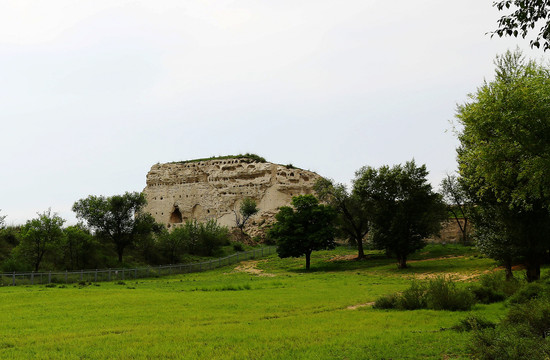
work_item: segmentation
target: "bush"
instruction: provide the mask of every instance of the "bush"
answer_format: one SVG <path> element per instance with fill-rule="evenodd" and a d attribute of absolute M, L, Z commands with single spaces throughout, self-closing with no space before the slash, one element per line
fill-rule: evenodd
<path fill-rule="evenodd" d="M 376 300 L 374 308 L 384 309 L 395 308 L 403 310 L 428 309 L 437 310 L 449 310 L 454 311 L 458 310 L 462 311 L 471 309 L 475 302 L 475 298 L 473 294 L 466 289 L 459 289 L 451 278 L 439 277 L 432 280 L 425 284 L 413 281 L 410 287 L 400 294 L 396 294 L 386 295 Z"/>
<path fill-rule="evenodd" d="M 536 298 L 524 303 L 517 304 L 511 307 L 503 322 L 512 326 L 512 327 L 524 324 L 532 335 L 544 338 L 550 336 L 550 302 L 548 298 L 540 297 L 541 298 Z"/>
<path fill-rule="evenodd" d="M 237 252 L 241 252 L 244 251 L 244 248 L 242 243 L 236 242 L 234 243 L 233 244 L 233 250 Z"/>
<path fill-rule="evenodd" d="M 536 282 L 532 282 L 525 285 L 512 296 L 509 299 L 511 304 L 517 304 L 526 303 L 533 299 L 537 298 L 545 293 L 545 289 L 542 284 Z"/>
<path fill-rule="evenodd" d="M 390 294 L 379 297 L 375 302 L 375 303 L 372 308 L 379 309 L 393 309 L 398 307 L 397 302 L 398 304 L 399 295 L 396 293 L 392 293 L 394 294 Z"/>
<path fill-rule="evenodd" d="M 472 288 L 472 291 L 477 301 L 484 304 L 490 304 L 496 302 L 502 301 L 506 299 L 506 295 L 504 293 L 496 291 L 492 288 L 480 286 Z"/>
<path fill-rule="evenodd" d="M 550 301 L 546 295 L 538 295 L 527 300 L 538 287 L 528 285 L 523 293 L 518 292 L 517 297 L 521 302 L 513 304 L 503 321 L 493 329 L 477 330 L 475 328 L 469 348 L 474 358 L 479 359 L 548 359 L 550 355 L 550 344 L 547 339 L 550 335 Z"/>
<path fill-rule="evenodd" d="M 426 292 L 426 298 L 427 308 L 435 310 L 440 310 L 463 311 L 471 309 L 475 302 L 475 298 L 473 294 L 466 289 L 459 289 L 451 278 L 439 277 L 438 278 L 430 280 Z"/>
<path fill-rule="evenodd" d="M 490 328 L 495 328 L 497 324 L 478 316 L 471 315 L 463 319 L 456 325 L 452 327 L 453 330 L 462 332 L 466 331 L 479 330 Z"/>
<path fill-rule="evenodd" d="M 550 354 L 550 348 L 548 342 L 543 339 L 530 336 L 525 336 L 525 330 L 524 326 L 517 327 L 505 326 L 485 329 L 475 331 L 471 341 L 468 345 L 468 349 L 474 359 L 485 360 L 515 360 L 519 359 L 540 360 L 546 360 Z"/>
<path fill-rule="evenodd" d="M 413 281 L 410 287 L 404 291 L 398 299 L 397 304 L 397 308 L 404 310 L 413 310 L 418 309 L 427 308 L 426 299 L 426 286 L 422 284 L 417 281 Z"/>

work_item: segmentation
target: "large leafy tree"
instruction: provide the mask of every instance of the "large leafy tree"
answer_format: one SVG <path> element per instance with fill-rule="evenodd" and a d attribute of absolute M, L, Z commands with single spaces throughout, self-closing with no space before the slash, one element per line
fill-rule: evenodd
<path fill-rule="evenodd" d="M 498 21 L 498 28 L 491 35 L 506 36 L 512 36 L 525 38 L 531 30 L 537 28 L 539 32 L 535 39 L 530 40 L 530 46 L 539 48 L 541 44 L 544 50 L 550 49 L 550 0 L 499 0 L 492 3 L 500 11 L 507 11 L 511 10 L 511 12 L 501 17 Z"/>
<path fill-rule="evenodd" d="M 38 271 L 45 255 L 49 254 L 58 249 L 63 238 L 63 231 L 62 227 L 65 220 L 60 217 L 55 213 L 52 213 L 50 209 L 46 211 L 38 214 L 38 217 L 28 221 L 21 229 L 21 240 L 19 245 L 17 246 L 16 251 L 25 261 L 30 263 L 35 271 Z"/>
<path fill-rule="evenodd" d="M 92 195 L 84 199 L 79 199 L 72 207 L 78 218 L 84 220 L 88 225 L 96 234 L 112 241 L 115 247 L 119 262 L 122 263 L 124 250 L 135 243 L 139 236 L 145 236 L 157 229 L 156 225 L 150 214 L 140 212 L 146 203 L 146 199 L 142 193 L 134 192 L 127 192 L 122 195 L 116 195 L 109 197 Z"/>
<path fill-rule="evenodd" d="M 358 250 L 358 259 L 365 258 L 363 243 L 365 237 L 369 231 L 369 201 L 360 197 L 358 193 L 353 191 L 349 192 L 344 184 L 336 183 L 330 179 L 320 178 L 315 184 L 314 188 L 321 201 L 324 201 L 331 205 L 338 213 L 337 224 L 338 229 L 349 239 L 350 243 L 356 245 Z"/>
<path fill-rule="evenodd" d="M 281 207 L 276 215 L 276 220 L 268 234 L 276 241 L 278 254 L 280 258 L 291 257 L 300 257 L 305 255 L 306 259 L 306 269 L 310 269 L 310 260 L 312 251 L 327 249 L 333 249 L 335 245 L 334 239 L 335 229 L 333 225 L 336 215 L 335 211 L 328 205 L 319 204 L 318 199 L 312 195 L 300 195 L 292 198 L 292 207 L 287 206 Z"/>
<path fill-rule="evenodd" d="M 460 146 L 458 150 L 459 171 L 466 187 L 478 206 L 494 207 L 498 204 L 504 204 L 508 209 L 503 225 L 510 229 L 514 229 L 513 239 L 521 245 L 521 255 L 524 259 L 527 270 L 527 279 L 532 282 L 540 277 L 540 267 L 544 254 L 550 246 L 548 231 L 550 224 L 550 111 L 550 70 L 532 61 L 526 61 L 520 51 L 506 53 L 497 57 L 495 79 L 482 85 L 468 102 L 458 107 L 457 118 L 463 129 L 459 134 Z M 529 226 L 516 226 L 518 223 Z"/>
<path fill-rule="evenodd" d="M 446 211 L 440 195 L 432 191 L 432 187 L 427 181 L 428 172 L 424 164 L 418 167 L 413 160 L 403 165 L 398 165 L 391 167 L 383 166 L 378 169 L 370 167 L 364 167 L 356 173 L 355 188 L 358 194 L 364 199 L 368 199 L 372 204 L 371 227 L 369 237 L 376 247 L 385 250 L 387 254 L 397 258 L 399 268 L 405 268 L 407 259 L 409 255 L 425 246 L 425 238 L 438 233 L 442 220 L 446 218 Z"/>

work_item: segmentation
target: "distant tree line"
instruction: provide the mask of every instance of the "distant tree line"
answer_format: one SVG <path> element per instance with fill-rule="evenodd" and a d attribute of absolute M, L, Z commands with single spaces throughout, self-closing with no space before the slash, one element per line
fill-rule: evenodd
<path fill-rule="evenodd" d="M 194 256 L 214 256 L 220 254 L 221 247 L 230 243 L 229 229 L 219 225 L 213 220 L 203 223 L 196 221 L 189 221 L 170 232 L 162 225 L 155 222 L 151 215 L 142 211 L 146 201 L 142 193 L 128 192 L 124 194 L 109 197 L 99 196 L 90 196 L 74 203 L 73 210 L 80 221 L 77 225 L 64 226 L 66 221 L 49 209 L 41 213 L 21 226 L 5 226 L 5 215 L 0 216 L 0 271 L 5 272 L 20 271 L 71 270 L 129 266 L 140 264 L 160 264 L 192 261 Z"/>

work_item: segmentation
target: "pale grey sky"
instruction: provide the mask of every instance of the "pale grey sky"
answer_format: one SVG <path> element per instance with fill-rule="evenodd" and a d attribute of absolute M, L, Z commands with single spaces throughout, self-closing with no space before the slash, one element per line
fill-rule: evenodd
<path fill-rule="evenodd" d="M 486 33 L 493 30 L 500 15 L 491 5 L 493 0 L 394 0 L 273 0 L 159 0 L 151 1 L 107 0 L 3 0 L 0 4 L 0 119 L 2 135 L 0 145 L 0 208 L 8 224 L 19 224 L 50 207 L 72 223 L 75 219 L 70 207 L 76 200 L 91 195 L 110 195 L 144 189 L 146 173 L 154 163 L 247 152 L 257 153 L 272 162 L 297 165 L 342 182 L 349 182 L 360 167 L 402 163 L 413 158 L 427 165 L 434 187 L 446 173 L 456 170 L 455 151 L 457 141 L 448 122 L 453 119 L 457 103 L 465 102 L 467 94 L 492 77 L 494 55 L 519 46 L 528 56 L 541 60 L 544 52 L 529 50 L 527 40 L 490 38 Z"/>

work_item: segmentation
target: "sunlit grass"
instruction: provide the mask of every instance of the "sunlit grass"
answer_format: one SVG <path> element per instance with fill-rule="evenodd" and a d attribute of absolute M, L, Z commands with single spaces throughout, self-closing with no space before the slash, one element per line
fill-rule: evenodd
<path fill-rule="evenodd" d="M 49 288 L 38 286 L 0 288 L 0 309 L 3 316 L 0 325 L 0 358 L 5 359 L 234 359 L 250 358 L 255 359 L 415 359 L 468 358 L 464 346 L 469 334 L 448 330 L 464 317 L 465 313 L 441 311 L 383 311 L 362 305 L 352 310 L 347 307 L 369 304 L 381 295 L 405 289 L 415 275 L 430 273 L 463 273 L 487 270 L 495 267 L 492 261 L 479 257 L 471 250 L 459 250 L 460 258 L 412 262 L 410 269 L 398 270 L 394 261 L 375 251 L 369 253 L 370 259 L 362 261 L 339 260 L 329 261 L 335 257 L 355 254 L 353 249 L 339 248 L 334 251 L 314 252 L 311 272 L 304 272 L 304 259 L 280 259 L 274 256 L 255 264 L 264 276 L 235 271 L 235 265 L 207 272 L 144 280 Z M 505 311 L 502 304 L 476 305 L 473 311 L 495 321 Z M 416 260 L 452 255 L 437 247 L 432 247 Z"/>

